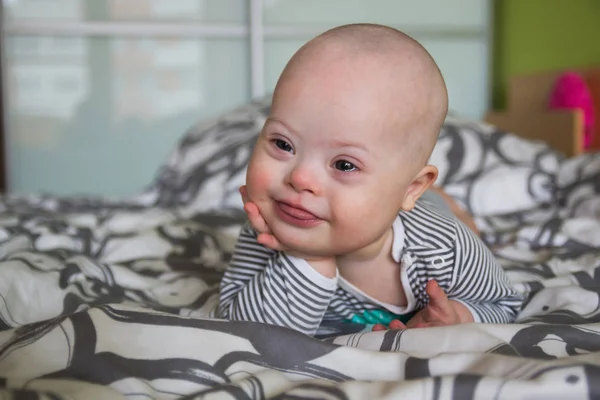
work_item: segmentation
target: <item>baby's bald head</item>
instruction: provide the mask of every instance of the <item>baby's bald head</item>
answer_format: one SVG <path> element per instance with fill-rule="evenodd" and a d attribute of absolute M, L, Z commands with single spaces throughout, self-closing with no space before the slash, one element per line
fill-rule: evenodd
<path fill-rule="evenodd" d="M 390 140 L 398 139 L 414 164 L 421 166 L 428 161 L 449 108 L 446 88 L 442 75 L 430 54 L 416 41 L 407 35 L 393 28 L 371 24 L 352 24 L 334 28 L 314 38 L 296 52 L 284 69 L 275 89 L 273 103 L 276 108 L 278 99 L 285 96 L 283 92 L 308 90 L 311 80 L 323 91 L 346 91 L 345 96 L 355 96 L 357 101 L 364 101 L 364 105 L 381 115 L 378 122 L 390 133 Z"/>

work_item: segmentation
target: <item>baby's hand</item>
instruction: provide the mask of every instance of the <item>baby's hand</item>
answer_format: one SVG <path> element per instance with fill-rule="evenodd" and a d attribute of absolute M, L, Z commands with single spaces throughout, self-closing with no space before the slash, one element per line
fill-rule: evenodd
<path fill-rule="evenodd" d="M 426 307 L 415 314 L 415 316 L 408 321 L 406 325 L 396 319 L 389 324 L 389 329 L 397 329 L 418 328 L 453 325 L 457 324 L 473 322 L 473 316 L 466 306 L 457 301 L 449 300 L 444 292 L 439 286 L 435 280 L 432 280 L 427 283 L 426 290 L 430 300 Z M 382 330 L 386 327 L 376 326 L 372 330 Z"/>
<path fill-rule="evenodd" d="M 269 228 L 256 205 L 249 200 L 246 187 L 245 185 L 239 189 L 244 205 L 244 209 L 248 216 L 250 222 L 259 234 L 257 237 L 257 241 L 264 246 L 277 251 L 286 251 L 279 241 L 271 232 Z"/>
<path fill-rule="evenodd" d="M 240 191 L 244 205 L 244 209 L 247 214 L 251 224 L 258 231 L 257 241 L 264 246 L 272 249 L 276 251 L 281 251 L 306 260 L 316 270 L 323 275 L 331 278 L 337 275 L 336 259 L 332 256 L 326 257 L 317 257 L 308 255 L 293 251 L 284 246 L 271 232 L 266 222 L 262 216 L 257 206 L 248 199 L 246 186 L 241 186 Z"/>
<path fill-rule="evenodd" d="M 421 310 L 406 324 L 407 328 L 416 328 L 438 326 L 452 325 L 464 323 L 473 322 L 473 317 L 467 307 L 461 303 L 453 300 L 449 300 L 444 292 L 439 286 L 435 280 L 432 280 L 427 283 L 426 290 L 430 300 L 427 306 Z"/>

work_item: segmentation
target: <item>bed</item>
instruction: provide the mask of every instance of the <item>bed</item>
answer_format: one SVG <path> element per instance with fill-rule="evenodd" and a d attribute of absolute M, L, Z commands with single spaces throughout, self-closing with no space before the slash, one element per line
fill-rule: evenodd
<path fill-rule="evenodd" d="M 527 140 L 486 123 L 454 116 L 447 118 L 431 160 L 440 170 L 439 184 L 475 216 L 483 236 L 527 301 L 516 323 L 507 325 L 479 324 L 400 331 L 351 333 L 332 326 L 330 333 L 315 339 L 281 327 L 215 319 L 212 314 L 218 294 L 218 281 L 228 261 L 244 217 L 238 192 L 255 138 L 269 110 L 270 98 L 266 96 L 192 127 L 178 143 L 149 186 L 139 194 L 123 200 L 79 197 L 66 198 L 47 195 L 3 196 L 0 207 L 0 394 L 11 399 L 178 399 L 223 398 L 247 399 L 320 398 L 334 399 L 383 398 L 442 399 L 598 398 L 600 392 L 600 154 L 584 154 L 568 158 L 542 142 Z"/>

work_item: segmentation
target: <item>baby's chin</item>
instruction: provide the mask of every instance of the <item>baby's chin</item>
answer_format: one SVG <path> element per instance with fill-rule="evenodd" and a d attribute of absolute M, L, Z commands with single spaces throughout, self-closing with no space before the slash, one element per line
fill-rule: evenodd
<path fill-rule="evenodd" d="M 335 256 L 334 251 L 331 241 L 326 232 L 326 229 L 311 228 L 303 229 L 290 226 L 281 221 L 274 221 L 270 226 L 274 235 L 283 246 L 284 248 L 289 249 L 291 253 L 298 254 L 305 256 L 316 257 L 328 257 Z"/>

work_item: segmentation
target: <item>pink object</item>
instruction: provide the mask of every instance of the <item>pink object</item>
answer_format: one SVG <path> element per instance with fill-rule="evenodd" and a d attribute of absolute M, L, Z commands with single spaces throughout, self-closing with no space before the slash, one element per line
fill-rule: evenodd
<path fill-rule="evenodd" d="M 591 93 L 584 79 L 580 74 L 568 71 L 562 74 L 558 77 L 551 92 L 549 104 L 549 109 L 582 109 L 584 116 L 584 148 L 588 149 L 592 142 L 595 120 L 593 102 Z"/>

